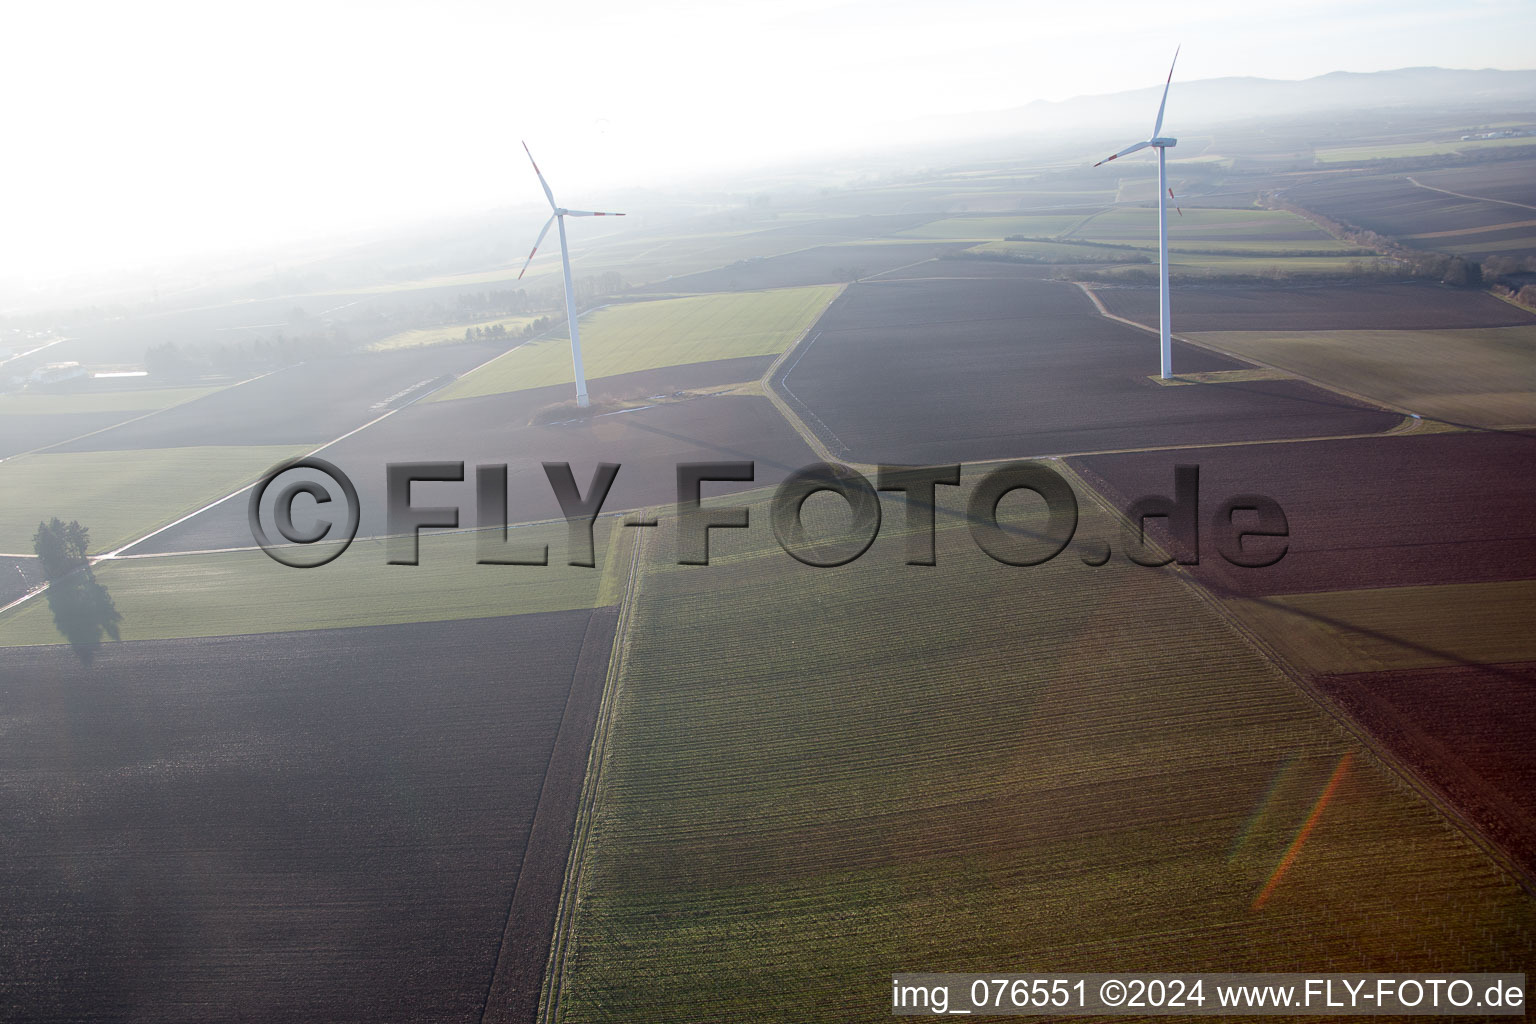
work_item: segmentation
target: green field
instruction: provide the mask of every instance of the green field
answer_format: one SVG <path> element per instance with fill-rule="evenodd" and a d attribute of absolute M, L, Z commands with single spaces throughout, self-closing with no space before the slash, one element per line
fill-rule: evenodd
<path fill-rule="evenodd" d="M 313 446 L 210 446 L 141 450 L 23 455 L 0 463 L 0 491 L 6 495 L 6 516 L 0 524 L 0 552 L 30 553 L 37 524 L 55 516 L 65 521 L 76 520 L 89 529 L 94 552 L 102 552 L 147 533 L 237 489 L 281 461 L 311 451 Z"/>
<path fill-rule="evenodd" d="M 932 222 L 900 233 L 904 237 L 928 239 L 988 241 L 1001 239 L 1009 235 L 1024 235 L 1038 237 L 1056 236 L 1065 232 L 1084 218 L 1081 214 L 1040 214 L 1036 215 L 951 217 Z"/>
<path fill-rule="evenodd" d="M 1398 143 L 1318 149 L 1315 153 L 1316 160 L 1323 163 L 1359 162 L 1379 159 L 1439 155 L 1510 146 L 1531 146 L 1536 152 L 1536 138 L 1527 136 L 1505 139 L 1435 142 L 1420 142 Z"/>
<path fill-rule="evenodd" d="M 537 525 L 510 531 L 515 543 L 549 544 L 549 566 L 477 565 L 476 538 L 471 534 L 422 533 L 418 566 L 389 565 L 382 540 L 360 539 L 332 563 L 307 570 L 280 565 L 259 550 L 119 559 L 98 564 L 94 572 L 121 615 L 120 630 L 123 641 L 246 634 L 487 617 L 592 607 L 617 602 L 622 571 L 627 568 L 627 531 L 611 536 L 613 517 L 600 519 L 594 531 L 598 568 L 572 567 L 565 563 L 565 523 Z M 0 618 L 0 646 L 61 643 L 46 601 L 33 600 Z"/>
<path fill-rule="evenodd" d="M 1007 568 L 978 553 L 965 529 L 941 530 L 938 567 L 903 566 L 900 542 L 882 537 L 860 560 L 839 569 L 810 569 L 778 551 L 730 556 L 745 540 L 718 536 L 722 557 L 707 567 L 675 567 L 665 539 L 647 540 L 584 845 L 559 983 L 559 1021 L 888 1020 L 892 971 L 1463 970 L 1490 963 L 1529 965 L 1536 947 L 1536 906 L 1519 885 L 1359 747 L 1174 576 L 1119 561 L 1091 569 L 1071 550 L 1043 567 Z M 1336 773 L 1343 780 L 1293 859 L 1286 855 Z M 1080 536 L 1117 536 L 1086 508 Z"/>
<path fill-rule="evenodd" d="M 720 294 L 620 304 L 600 309 L 582 319 L 581 338 L 587 379 L 685 364 L 740 357 L 778 354 L 796 341 L 841 290 L 836 285 Z M 439 401 L 501 393 L 573 382 L 569 340 L 563 333 L 523 345 L 468 374 L 427 400 Z"/>
<path fill-rule="evenodd" d="M 1170 244 L 1177 242 L 1218 241 L 1228 243 L 1254 243 L 1271 248 L 1278 244 L 1303 243 L 1307 249 L 1351 249 L 1356 247 L 1340 242 L 1306 219 L 1285 211 L 1253 209 L 1222 209 L 1192 208 L 1183 210 L 1182 215 L 1170 210 L 1169 221 Z M 1126 239 L 1156 238 L 1158 212 L 1152 207 L 1122 207 L 1107 210 L 1089 219 L 1069 233 L 1072 239 L 1116 242 Z"/>
<path fill-rule="evenodd" d="M 1148 262 L 1148 253 L 1132 246 L 1101 247 L 1048 241 L 994 241 L 975 246 L 965 251 L 985 256 L 1051 264 Z M 1150 260 L 1156 261 L 1155 245 Z"/>
<path fill-rule="evenodd" d="M 1495 328 L 1414 331 L 1199 332 L 1191 337 L 1233 354 L 1249 357 L 1349 391 L 1403 407 L 1421 415 L 1481 426 L 1536 425 L 1536 325 Z"/>
<path fill-rule="evenodd" d="M 1355 262 L 1375 263 L 1377 254 L 1344 246 L 1332 247 L 1310 242 L 1219 242 L 1197 241 L 1170 245 L 1170 266 L 1191 273 L 1256 274 L 1272 268 L 1292 272 L 1345 272 Z M 1155 232 L 1151 239 L 1084 244 L 1056 241 L 1031 240 L 991 241 L 971 248 L 967 252 L 1048 264 L 1156 264 L 1157 251 Z"/>
<path fill-rule="evenodd" d="M 426 328 L 402 332 L 392 335 L 369 346 L 371 351 L 385 351 L 464 342 L 466 332 L 470 327 L 480 328 L 503 327 L 509 332 L 509 342 L 529 324 L 535 321 L 538 317 L 530 315 L 510 317 L 481 321 L 473 321 L 431 328 Z"/>
<path fill-rule="evenodd" d="M 0 395 L 0 415 L 37 415 L 115 412 L 131 413 L 155 411 L 186 403 L 221 389 L 217 387 L 180 387 L 174 388 L 77 392 L 28 392 L 17 394 Z"/>

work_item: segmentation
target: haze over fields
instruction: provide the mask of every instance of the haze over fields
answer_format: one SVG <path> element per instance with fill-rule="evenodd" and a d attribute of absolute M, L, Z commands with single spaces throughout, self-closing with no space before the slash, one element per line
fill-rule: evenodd
<path fill-rule="evenodd" d="M 0 1021 L 771 1021 L 888 1019 L 895 972 L 1536 972 L 1536 108 L 1526 4 L 1298 3 L 1276 11 L 1112 3 L 1047 19 L 1017 4 L 590 5 L 536 9 L 459 0 L 446 5 L 34 8 L 18 13 L 9 94 L 0 318 Z M 1150 131 L 1179 44 L 1167 106 L 1167 196 L 1151 150 L 1103 162 Z M 1172 373 L 1159 373 L 1159 203 L 1166 199 Z"/>

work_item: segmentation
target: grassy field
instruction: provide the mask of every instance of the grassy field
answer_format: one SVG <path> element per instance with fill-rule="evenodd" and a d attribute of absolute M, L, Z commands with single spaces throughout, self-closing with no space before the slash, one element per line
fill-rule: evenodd
<path fill-rule="evenodd" d="M 344 554 L 323 567 L 303 570 L 282 566 L 258 550 L 114 560 L 97 565 L 95 578 L 108 590 L 120 615 L 123 641 L 230 635 L 451 620 L 588 608 L 617 602 L 628 559 L 626 530 L 612 536 L 614 518 L 600 519 L 594 531 L 599 563 L 597 568 L 570 567 L 565 560 L 565 523 L 535 525 L 512 532 L 514 541 L 549 544 L 549 566 L 478 565 L 474 535 L 423 532 L 418 565 L 388 565 L 382 540 L 357 540 Z M 0 618 L 0 646 L 62 643 L 45 600 L 33 600 Z"/>
<path fill-rule="evenodd" d="M 1408 408 L 1423 415 L 1483 426 L 1536 423 L 1536 326 L 1420 331 L 1202 332 L 1190 336 L 1233 354 L 1250 357 L 1353 392 Z"/>
<path fill-rule="evenodd" d="M 1240 210 L 1190 208 L 1180 214 L 1170 211 L 1169 233 L 1170 243 L 1196 241 L 1253 242 L 1271 245 L 1282 241 L 1302 241 L 1311 249 L 1352 248 L 1336 240 L 1304 218 L 1284 211 L 1249 209 Z M 1157 228 L 1157 209 L 1136 207 L 1110 209 L 1090 219 L 1069 233 L 1071 238 L 1110 241 L 1150 236 L 1155 240 Z"/>
<path fill-rule="evenodd" d="M 1071 550 L 1045 566 L 1013 569 L 987 560 L 963 529 L 940 530 L 938 567 L 905 567 L 899 540 L 883 537 L 859 560 L 838 570 L 803 567 L 775 549 L 754 558 L 746 539 L 720 536 L 720 558 L 707 568 L 670 566 L 667 546 L 648 540 L 581 870 L 571 942 L 562 961 L 560 1021 L 766 1019 L 886 1020 L 893 970 L 1451 970 L 1486 963 L 1531 964 L 1536 907 L 1519 886 L 1350 740 L 1174 577 L 1119 561 L 1091 569 Z M 1081 537 L 1115 536 L 1086 506 Z M 1293 852 L 1309 815 L 1316 826 Z"/>
<path fill-rule="evenodd" d="M 217 387 L 180 387 L 176 388 L 82 392 L 29 392 L 18 394 L 0 395 L 0 415 L 38 415 L 113 412 L 131 413 L 155 411 L 186 403 L 221 389 Z"/>
<path fill-rule="evenodd" d="M 586 376 L 591 379 L 643 370 L 729 358 L 778 354 L 795 341 L 840 291 L 835 285 L 741 293 L 730 293 L 622 304 L 600 309 L 583 319 L 581 333 Z M 569 342 L 563 334 L 514 349 L 432 396 L 431 402 L 528 389 L 573 381 Z"/>
<path fill-rule="evenodd" d="M 1263 605 L 1239 601 L 1243 616 L 1261 627 L 1299 666 L 1314 674 L 1429 668 L 1460 664 L 1493 664 L 1536 661 L 1536 640 L 1528 626 L 1536 617 L 1536 581 L 1519 581 L 1415 587 L 1390 587 L 1283 596 Z"/>
<path fill-rule="evenodd" d="M 145 450 L 25 455 L 0 463 L 0 492 L 6 493 L 6 517 L 0 524 L 0 552 L 31 553 L 33 535 L 39 522 L 56 516 L 66 521 L 77 520 L 89 529 L 94 552 L 105 551 L 180 517 L 252 480 L 277 463 L 310 450 L 313 446 L 207 446 Z"/>
<path fill-rule="evenodd" d="M 935 221 L 901 233 L 906 237 L 930 239 L 975 240 L 979 241 L 996 240 L 1015 234 L 1044 237 L 1062 234 L 1084 218 L 1082 214 L 1041 214 L 1037 215 L 954 217 Z"/>
<path fill-rule="evenodd" d="M 1035 262 L 1058 264 L 1147 262 L 1148 252 L 1128 245 L 1112 247 L 1080 245 L 1051 241 L 993 241 L 972 247 L 968 252 Z M 1154 244 L 1151 259 L 1156 260 Z"/>
<path fill-rule="evenodd" d="M 529 315 L 503 318 L 485 321 L 475 321 L 430 328 L 417 329 L 394 334 L 369 346 L 371 351 L 385 351 L 461 342 L 465 340 L 465 331 L 472 327 L 489 328 L 500 325 L 514 336 L 538 317 Z"/>
<path fill-rule="evenodd" d="M 1436 142 L 1391 143 L 1387 144 L 1319 149 L 1315 153 L 1316 159 L 1323 163 L 1350 163 L 1381 159 L 1438 155 L 1512 146 L 1530 146 L 1536 152 L 1536 139 L 1528 136 L 1503 139 Z"/>

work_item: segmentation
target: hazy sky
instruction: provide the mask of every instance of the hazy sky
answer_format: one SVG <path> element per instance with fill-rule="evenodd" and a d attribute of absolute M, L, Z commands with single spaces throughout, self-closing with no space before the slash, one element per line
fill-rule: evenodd
<path fill-rule="evenodd" d="M 565 203 L 601 208 L 603 186 L 649 184 L 709 168 L 767 163 L 856 141 L 907 117 L 991 109 L 1157 84 L 1176 43 L 1183 43 L 1178 80 L 1240 74 L 1296 79 L 1336 70 L 1370 71 L 1407 66 L 1528 68 L 1535 66 L 1536 6 L 1527 0 L 1297 0 L 1261 9 L 1234 0 L 1158 3 L 1134 0 L 1039 4 L 1018 0 L 667 2 L 603 0 L 395 2 L 114 3 L 13 3 L 6 13 L 0 65 L 4 146 L 0 273 L 46 275 L 62 269 L 132 264 L 360 224 L 540 200 L 516 142 L 526 136 Z"/>

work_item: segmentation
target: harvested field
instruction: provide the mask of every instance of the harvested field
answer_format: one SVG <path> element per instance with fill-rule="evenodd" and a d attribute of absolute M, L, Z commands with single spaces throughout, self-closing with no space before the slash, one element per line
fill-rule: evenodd
<path fill-rule="evenodd" d="M 458 504 L 462 527 L 476 524 L 474 472 L 477 464 L 508 464 L 510 523 L 558 519 L 561 513 L 540 463 L 569 462 L 583 494 L 598 462 L 618 463 L 622 468 L 603 507 L 609 511 L 675 502 L 675 464 L 690 461 L 755 461 L 758 485 L 774 484 L 795 469 L 816 461 L 813 452 L 763 396 L 727 395 L 671 401 L 579 421 L 529 427 L 526 408 L 511 402 L 515 395 L 418 405 L 326 450 L 324 455 L 355 481 L 362 506 L 359 537 L 381 536 L 386 532 L 385 465 L 396 461 L 464 461 L 465 483 L 423 483 L 412 489 L 415 504 Z M 252 543 L 244 494 L 155 537 L 132 551 L 141 554 L 247 546 Z M 753 485 L 723 483 L 713 486 L 722 494 Z M 466 411 L 473 417 L 474 432 L 464 433 Z"/>
<path fill-rule="evenodd" d="M 729 266 L 654 282 L 638 291 L 645 293 L 735 292 L 844 282 L 883 274 L 893 269 L 962 249 L 962 244 L 929 244 L 914 242 L 908 244 L 844 244 L 824 245 L 798 252 L 735 263 Z"/>
<path fill-rule="evenodd" d="M 1431 331 L 1205 332 L 1188 336 L 1222 351 L 1294 372 L 1309 379 L 1450 423 L 1483 427 L 1536 426 L 1536 323 L 1512 327 Z"/>
<path fill-rule="evenodd" d="M 937 259 L 881 275 L 880 281 L 968 280 L 1025 279 L 1054 278 L 1060 271 L 1061 267 L 1045 264 L 1035 264 L 967 257 L 957 252 L 945 258 Z"/>
<path fill-rule="evenodd" d="M 1442 330 L 1536 324 L 1536 316 L 1481 291 L 1455 289 L 1435 284 L 1404 284 L 1331 286 L 1186 286 L 1172 295 L 1172 321 L 1174 332 L 1245 331 Z M 1112 313 L 1148 325 L 1157 324 L 1158 300 L 1156 287 L 1095 287 L 1096 293 Z"/>
<path fill-rule="evenodd" d="M 185 445 L 189 437 L 204 445 L 319 444 L 377 417 L 393 398 L 406 399 L 404 392 L 420 385 L 422 389 L 487 361 L 506 346 L 478 343 L 469 345 L 328 357 L 290 367 L 152 416 L 62 447 L 60 451 L 107 451 L 136 448 L 166 448 Z"/>
<path fill-rule="evenodd" d="M 1306 209 L 1392 237 L 1419 248 L 1440 250 L 1455 242 L 1465 242 L 1468 253 L 1475 255 L 1484 240 L 1499 245 L 1487 252 L 1517 252 L 1527 248 L 1536 253 L 1536 232 L 1524 227 L 1514 238 L 1528 236 L 1533 240 L 1525 246 L 1480 235 L 1461 235 L 1449 240 L 1445 234 L 1503 227 L 1532 219 L 1531 212 L 1500 203 L 1454 195 L 1420 187 L 1403 174 L 1360 176 L 1334 176 L 1298 185 L 1286 191 L 1288 201 Z"/>
<path fill-rule="evenodd" d="M 1527 627 L 1536 617 L 1536 577 L 1497 582 L 1343 590 L 1279 596 L 1237 601 L 1238 614 L 1257 625 L 1293 663 L 1313 675 L 1405 669 L 1480 666 L 1536 660 L 1536 638 Z"/>
<path fill-rule="evenodd" d="M 1536 663 L 1321 676 L 1315 684 L 1420 777 L 1445 796 L 1459 811 L 1530 874 L 1536 874 L 1536 763 L 1529 754 L 1536 743 L 1536 703 L 1529 698 L 1536 681 Z"/>
<path fill-rule="evenodd" d="M 1525 204 L 1536 208 L 1536 161 L 1504 161 L 1443 170 L 1415 172 L 1412 176 L 1415 180 L 1429 186 L 1487 199 Z"/>
<path fill-rule="evenodd" d="M 118 412 L 100 411 L 80 413 L 51 413 L 39 415 L 17 413 L 5 416 L 0 424 L 0 459 L 6 459 L 24 452 L 54 445 L 119 423 L 128 417 Z"/>
<path fill-rule="evenodd" d="M 832 447 L 858 460 L 900 463 L 947 462 L 1164 445 L 1374 432 L 1389 428 L 1399 420 L 1296 381 L 1267 381 L 1228 386 L 1165 388 L 1147 378 L 1157 367 L 1157 338 L 1100 316 L 1079 289 L 1065 283 L 1002 278 L 993 280 L 923 280 L 855 284 L 836 302 L 787 364 L 777 386 L 795 401 Z M 1175 369 L 1186 372 L 1240 369 L 1245 363 L 1175 343 Z"/>
<path fill-rule="evenodd" d="M 24 595 L 27 591 L 44 582 L 44 576 L 36 558 L 0 555 L 0 606 Z"/>
<path fill-rule="evenodd" d="M 1518 885 L 1362 751 L 1172 575 L 1115 562 L 1092 569 L 1070 554 L 1040 567 L 1014 569 L 988 561 L 963 529 L 940 530 L 936 568 L 903 566 L 900 540 L 881 538 L 859 561 L 832 571 L 801 566 L 781 552 L 725 554 L 706 568 L 669 566 L 664 548 L 643 564 L 561 979 L 560 1020 L 803 1019 L 807 1007 L 838 1021 L 889 1017 L 888 972 L 904 965 L 965 972 L 1003 963 L 1071 970 L 1421 970 L 1536 962 L 1536 906 Z M 1288 872 L 1275 871 L 1333 774 L 1345 778 Z M 1098 513 L 1084 511 L 1089 537 L 1108 527 Z"/>
<path fill-rule="evenodd" d="M 251 481 L 272 465 L 309 450 L 303 446 L 170 447 L 141 451 L 50 452 L 17 457 L 0 463 L 0 488 L 7 496 L 6 518 L 0 525 L 0 552 L 31 552 L 31 539 L 38 523 L 56 516 L 64 521 L 77 520 L 89 529 L 93 552 L 107 551 L 187 514 Z"/>
<path fill-rule="evenodd" d="M 1291 529 L 1286 557 L 1270 568 L 1244 569 L 1228 565 L 1218 554 L 1208 533 L 1194 577 L 1217 592 L 1251 596 L 1519 580 L 1536 575 L 1536 482 L 1526 470 L 1536 452 L 1536 438 L 1515 434 L 1444 434 L 1097 455 L 1071 460 L 1122 510 L 1144 494 L 1172 494 L 1174 465 L 1200 465 L 1202 531 L 1208 530 L 1220 502 L 1233 495 L 1258 492 L 1272 498 L 1284 509 Z"/>
<path fill-rule="evenodd" d="M 114 646 L 87 671 L 63 647 L 5 653 L 10 673 L 0 755 L 0 877 L 8 902 L 0 924 L 0 1002 L 18 1019 L 119 1020 L 480 1020 L 491 980 L 524 959 L 541 971 L 552 918 L 550 864 L 558 882 L 591 728 L 590 706 L 604 679 L 613 619 L 584 611 L 463 623 Z M 527 906 L 511 930 L 508 907 Z"/>
<path fill-rule="evenodd" d="M 838 293 L 836 285 L 744 293 L 730 293 L 628 303 L 601 308 L 590 315 L 582 327 L 582 347 L 585 372 L 589 379 L 686 364 L 755 356 L 775 355 L 794 342 Z M 522 344 L 432 396 L 433 402 L 529 389 L 573 381 L 569 338 L 562 336 Z"/>

